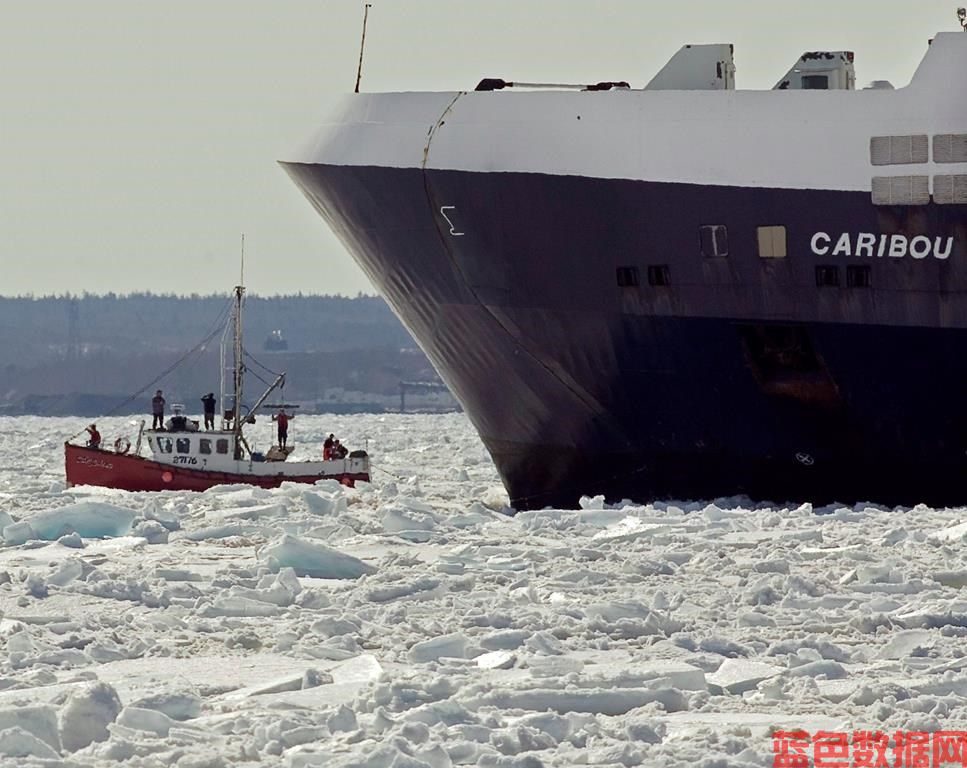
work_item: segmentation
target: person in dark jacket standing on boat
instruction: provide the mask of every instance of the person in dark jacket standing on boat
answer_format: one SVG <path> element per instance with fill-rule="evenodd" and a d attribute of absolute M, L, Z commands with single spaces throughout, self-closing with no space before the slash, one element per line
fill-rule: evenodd
<path fill-rule="evenodd" d="M 152 406 L 153 424 L 152 429 L 162 429 L 164 425 L 164 407 L 166 402 L 162 394 L 162 390 L 158 389 L 152 400 Z"/>
<path fill-rule="evenodd" d="M 215 430 L 215 421 L 216 399 L 213 393 L 211 392 L 201 398 L 204 409 L 204 424 L 206 430 Z"/>
<path fill-rule="evenodd" d="M 288 422 L 291 417 L 287 415 L 283 407 L 277 415 L 273 415 L 273 421 L 276 421 L 278 425 L 278 436 L 279 448 L 286 448 Z"/>

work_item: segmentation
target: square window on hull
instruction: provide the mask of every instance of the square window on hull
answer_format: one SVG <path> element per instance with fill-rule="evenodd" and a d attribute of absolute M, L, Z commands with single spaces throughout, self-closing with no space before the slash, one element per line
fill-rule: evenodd
<path fill-rule="evenodd" d="M 718 258 L 729 256 L 728 233 L 727 227 L 723 225 L 705 225 L 700 228 L 700 244 L 702 255 L 706 258 Z"/>
<path fill-rule="evenodd" d="M 851 288 L 872 288 L 872 269 L 868 266 L 847 266 L 847 286 Z"/>
<path fill-rule="evenodd" d="M 785 226 L 762 226 L 757 229 L 757 240 L 759 257 L 765 259 L 787 258 L 787 234 Z"/>
<path fill-rule="evenodd" d="M 658 287 L 663 286 L 668 286 L 671 284 L 670 277 L 670 269 L 668 265 L 652 265 L 648 267 L 648 279 L 649 285 Z"/>
<path fill-rule="evenodd" d="M 817 266 L 815 272 L 817 287 L 838 287 L 840 284 L 839 267 L 835 266 Z"/>
<path fill-rule="evenodd" d="M 227 454 L 229 449 L 229 443 L 228 439 L 223 438 L 216 441 L 216 450 L 218 454 Z"/>
<path fill-rule="evenodd" d="M 619 287 L 638 287 L 640 282 L 638 268 L 631 266 L 617 267 L 616 273 L 617 283 Z"/>

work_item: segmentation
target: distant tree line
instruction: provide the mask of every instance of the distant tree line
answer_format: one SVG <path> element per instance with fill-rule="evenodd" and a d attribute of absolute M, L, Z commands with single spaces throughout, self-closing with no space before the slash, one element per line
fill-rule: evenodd
<path fill-rule="evenodd" d="M 66 295 L 37 298 L 26 296 L 0 299 L 0 407 L 33 402 L 32 398 L 82 394 L 110 398 L 135 393 L 168 368 L 180 363 L 156 385 L 190 406 L 206 391 L 219 391 L 219 341 L 232 303 L 229 295 L 181 296 L 140 293 L 127 295 Z M 295 295 L 269 297 L 247 296 L 244 318 L 245 347 L 255 360 L 249 361 L 253 388 L 263 389 L 256 376 L 271 381 L 273 371 L 287 371 L 286 399 L 309 401 L 331 398 L 333 389 L 387 395 L 397 392 L 400 379 L 436 378 L 431 365 L 381 298 L 362 295 L 355 297 Z M 214 332 L 210 342 L 183 360 L 184 355 Z"/>

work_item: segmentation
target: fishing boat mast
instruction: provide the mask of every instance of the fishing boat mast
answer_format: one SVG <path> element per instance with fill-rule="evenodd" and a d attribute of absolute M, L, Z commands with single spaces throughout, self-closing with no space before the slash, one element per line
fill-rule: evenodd
<path fill-rule="evenodd" d="M 233 322 L 234 333 L 233 354 L 234 361 L 233 382 L 233 401 L 234 405 L 233 414 L 234 451 L 236 460 L 242 458 L 242 401 L 244 374 L 244 366 L 242 340 L 242 306 L 245 287 L 240 284 L 234 288 L 235 304 Z"/>

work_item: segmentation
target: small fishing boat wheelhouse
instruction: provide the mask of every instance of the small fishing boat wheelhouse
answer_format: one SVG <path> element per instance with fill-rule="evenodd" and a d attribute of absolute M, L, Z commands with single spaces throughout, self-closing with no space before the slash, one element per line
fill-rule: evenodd
<path fill-rule="evenodd" d="M 250 448 L 243 433 L 245 424 L 254 422 L 255 413 L 263 407 L 269 395 L 284 384 L 285 374 L 279 374 L 249 410 L 242 407 L 242 395 L 245 369 L 242 342 L 242 317 L 244 286 L 235 287 L 233 310 L 221 339 L 222 402 L 231 404 L 230 408 L 222 410 L 221 429 L 199 431 L 197 422 L 186 418 L 177 407 L 163 429 L 146 429 L 142 421 L 134 446 L 127 438 L 118 438 L 111 448 L 73 443 L 75 436 L 64 444 L 67 486 L 92 485 L 135 491 L 182 490 L 202 491 L 216 485 L 241 483 L 265 487 L 276 487 L 284 482 L 313 483 L 322 479 L 334 479 L 348 486 L 371 479 L 369 457 L 365 451 L 353 451 L 344 457 L 315 461 L 287 461 L 292 447 L 273 446 L 265 455 Z M 228 365 L 229 339 L 231 343 L 232 364 Z M 225 379 L 226 370 L 232 373 L 230 385 Z M 150 456 L 141 455 L 146 444 Z"/>

